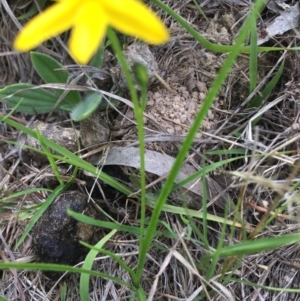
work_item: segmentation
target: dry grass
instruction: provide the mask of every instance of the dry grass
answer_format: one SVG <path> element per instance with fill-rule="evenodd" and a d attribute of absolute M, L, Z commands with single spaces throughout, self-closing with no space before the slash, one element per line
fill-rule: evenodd
<path fill-rule="evenodd" d="M 259 237 L 270 237 L 299 231 L 298 213 L 299 209 L 297 191 L 291 196 L 291 187 L 299 181 L 299 77 L 298 52 L 259 54 L 258 87 L 253 93 L 260 93 L 262 87 L 274 76 L 279 60 L 285 59 L 286 63 L 282 77 L 263 108 L 246 109 L 249 100 L 248 57 L 241 55 L 235 64 L 212 109 L 213 118 L 208 118 L 190 154 L 190 162 L 197 166 L 201 163 L 201 154 L 208 150 L 229 149 L 237 148 L 246 150 L 252 156 L 247 160 L 239 160 L 224 167 L 219 175 L 212 175 L 234 202 L 241 201 L 239 216 L 248 226 L 248 237 L 254 236 L 262 221 L 279 207 L 284 209 L 259 233 Z M 205 251 L 195 228 L 201 230 L 204 224 L 198 219 L 191 219 L 194 224 L 188 240 L 182 238 L 188 229 L 179 215 L 164 212 L 161 217 L 161 223 L 169 224 L 170 232 L 178 233 L 179 239 L 156 238 L 148 254 L 141 287 L 149 294 L 149 300 L 189 300 L 205 287 L 210 290 L 216 284 L 212 282 L 207 285 L 197 264 Z M 222 55 L 210 53 L 197 44 L 187 33 L 168 16 L 162 15 L 170 29 L 173 40 L 165 46 L 152 49 L 167 84 L 177 93 L 184 91 L 186 98 L 191 100 L 203 93 L 196 86 L 200 83 L 209 88 L 224 59 Z M 269 251 L 244 257 L 235 270 L 233 261 L 227 269 L 236 280 L 247 281 L 269 287 L 300 289 L 298 255 L 300 250 L 298 245 L 290 245 L 277 250 Z M 2 272 L 0 295 L 10 300 L 59 300 L 65 284 L 67 288 L 67 300 L 79 300 L 78 275 L 68 275 L 55 282 L 40 272 L 8 270 Z M 33 213 L 32 207 L 45 199 L 45 195 L 36 193 L 1 203 L 1 247 L 0 254 L 3 261 L 31 262 L 37 259 L 33 254 L 30 235 L 18 249 L 14 249 L 15 244 L 22 234 Z M 205 20 L 194 7 L 193 1 L 169 1 L 164 2 L 178 12 L 209 40 L 229 45 L 239 29 L 239 21 L 248 11 L 248 7 L 231 7 L 227 5 L 210 6 L 204 3 L 203 10 L 209 21 Z M 3 197 L 14 192 L 44 184 L 40 179 L 45 166 L 32 165 L 32 161 L 25 162 L 19 147 L 7 143 L 3 140 L 20 141 L 21 134 L 5 124 L 1 124 L 0 159 L 0 189 Z M 32 67 L 28 54 L 14 54 L 11 43 L 18 29 L 2 4 L 0 8 L 0 88 L 18 82 L 40 83 Z M 233 300 L 226 294 L 230 292 L 235 300 L 299 300 L 299 293 L 276 291 L 230 281 L 216 288 L 217 293 L 206 300 Z M 92 277 L 90 285 L 90 300 L 126 300 L 131 298 L 132 290 L 105 279 Z M 118 232 L 106 246 L 108 250 L 121 257 L 128 266 L 134 269 L 137 263 L 138 243 L 137 237 L 127 233 Z M 105 202 L 100 205 L 123 224 L 138 225 L 138 208 L 128 199 L 105 207 Z M 130 282 L 130 276 L 109 256 L 98 256 L 92 268 Z M 189 123 L 181 124 L 163 115 L 166 126 L 158 127 L 160 120 L 155 124 L 147 124 L 150 130 L 160 134 L 167 134 L 166 128 L 176 129 L 173 136 L 184 135 Z M 56 53 L 56 57 L 65 65 L 71 62 L 62 46 L 63 41 L 55 40 L 44 45 L 41 51 Z M 179 142 L 151 141 L 147 148 L 159 150 L 174 156 L 178 150 Z M 221 236 L 223 224 L 208 222 L 209 245 L 215 248 Z M 30 4 L 15 0 L 10 3 L 11 9 L 17 17 L 27 11 Z M 173 95 L 158 84 L 151 86 L 150 96 L 158 92 L 171 98 L 164 105 L 172 107 Z M 241 231 L 235 230 L 231 237 L 229 227 L 224 239 L 224 246 L 241 240 Z M 278 39 L 279 44 L 292 45 L 298 41 L 297 33 L 292 32 Z M 219 279 L 226 264 L 231 261 L 219 261 L 213 280 Z M 251 130 L 251 121 L 263 111 L 263 116 L 257 127 Z M 32 117 L 14 113 L 15 118 L 26 124 Z M 119 143 L 129 139 L 136 140 L 136 133 L 130 132 L 129 136 L 119 137 Z M 210 213 L 221 214 L 223 210 L 213 204 L 209 209 Z M 208 163 L 224 159 L 212 154 L 206 157 Z M 61 122 L 63 118 L 57 113 L 50 122 Z M 5 104 L 1 103 L 2 115 L 9 111 Z M 238 140 L 235 135 L 236 130 L 243 132 Z M 101 237 L 106 231 L 99 229 L 97 238 Z M 268 14 L 261 16 L 268 22 Z M 154 178 L 149 175 L 149 183 Z M 45 120 L 45 115 L 38 118 Z"/>

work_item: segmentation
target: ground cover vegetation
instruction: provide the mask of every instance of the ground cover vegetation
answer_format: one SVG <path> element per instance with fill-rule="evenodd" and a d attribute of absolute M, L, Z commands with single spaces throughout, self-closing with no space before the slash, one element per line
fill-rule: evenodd
<path fill-rule="evenodd" d="M 300 300 L 299 267 L 299 128 L 299 5 L 298 1 L 199 1 L 152 0 L 143 2 L 124 0 L 128 7 L 141 9 L 141 17 L 110 5 L 115 1 L 89 1 L 79 21 L 75 18 L 55 29 L 58 35 L 30 41 L 31 52 L 18 53 L 14 48 L 24 51 L 30 51 L 22 46 L 30 38 L 24 34 L 21 41 L 15 40 L 24 25 L 52 7 L 68 4 L 63 16 L 73 7 L 82 6 L 81 1 L 0 0 L 0 88 L 1 109 L 0 172 L 1 270 L 0 300 Z M 148 31 L 143 26 L 143 17 L 151 19 L 157 25 Z M 95 28 L 96 11 L 105 17 L 96 24 L 102 28 L 101 35 Z M 85 25 L 98 37 L 90 45 Z M 159 41 L 151 37 L 160 31 Z M 83 38 L 89 51 L 80 44 Z M 149 6 L 153 13 L 142 11 Z M 115 19 L 115 13 L 126 16 Z"/>

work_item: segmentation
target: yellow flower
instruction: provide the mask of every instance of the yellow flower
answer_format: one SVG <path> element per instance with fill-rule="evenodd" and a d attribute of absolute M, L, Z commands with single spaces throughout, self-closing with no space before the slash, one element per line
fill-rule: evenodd
<path fill-rule="evenodd" d="M 89 61 L 104 38 L 108 25 L 128 35 L 135 36 L 150 44 L 160 44 L 164 43 L 169 39 L 169 35 L 165 26 L 153 12 L 145 5 L 137 0 L 58 0 L 56 3 L 30 21 L 18 35 L 14 42 L 14 48 L 19 51 L 24 52 L 36 47 L 44 41 L 67 30 L 72 28 L 71 36 L 69 42 L 69 49 L 74 58 L 78 63 L 85 64 Z"/>

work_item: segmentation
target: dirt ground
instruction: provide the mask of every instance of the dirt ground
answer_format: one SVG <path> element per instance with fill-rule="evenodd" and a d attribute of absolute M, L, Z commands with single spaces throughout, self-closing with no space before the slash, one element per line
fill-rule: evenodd
<path fill-rule="evenodd" d="M 241 200 L 241 219 L 253 230 L 268 209 L 286 205 L 285 209 L 260 233 L 259 237 L 270 237 L 299 231 L 297 189 L 291 195 L 291 189 L 299 180 L 299 121 L 300 69 L 299 51 L 258 53 L 257 87 L 253 93 L 259 96 L 278 70 L 281 61 L 285 61 L 282 75 L 274 88 L 259 107 L 249 107 L 249 54 L 240 54 L 195 139 L 186 162 L 198 170 L 203 162 L 203 154 L 209 151 L 242 149 L 254 159 L 238 160 L 227 164 L 207 176 L 210 213 L 223 216 L 222 200 L 230 198 L 234 204 Z M 130 39 L 126 40 L 125 55 L 130 63 L 132 57 L 141 56 L 150 71 L 150 83 L 145 118 L 146 148 L 174 158 L 227 54 L 211 53 L 196 41 L 176 22 L 162 12 L 162 18 L 170 29 L 171 41 L 160 47 L 147 46 Z M 299 245 L 294 244 L 282 248 L 244 257 L 237 269 L 233 269 L 231 280 L 223 284 L 210 299 L 200 300 L 300 300 L 299 255 Z M 150 293 L 154 280 L 158 280 L 153 300 L 193 300 L 192 296 L 205 280 L 191 273 L 181 261 L 174 257 L 159 275 L 161 268 L 170 249 L 175 248 L 196 264 L 204 253 L 203 247 L 195 238 L 193 231 L 190 241 L 179 241 L 169 238 L 157 238 L 147 257 L 142 284 L 145 291 Z M 12 193 L 35 187 L 55 187 L 56 183 L 50 176 L 49 164 L 31 153 L 24 153 L 20 147 L 6 141 L 24 141 L 24 135 L 4 123 L 0 123 L 0 190 L 2 199 Z M 202 35 L 211 42 L 226 45 L 232 44 L 249 9 L 248 1 L 221 0 L 203 1 L 184 1 L 164 0 L 167 4 L 189 22 Z M 7 201 L 0 201 L 1 241 L 0 255 L 3 261 L 34 262 L 40 260 L 32 246 L 32 235 L 28 236 L 21 246 L 15 250 L 15 245 L 35 211 L 35 206 L 47 198 L 46 193 L 33 193 Z M 5 8 L 6 1 L 0 2 L 0 88 L 17 82 L 43 84 L 31 65 L 29 54 L 16 54 L 11 45 L 18 30 L 19 21 L 14 19 L 28 11 L 34 1 L 27 2 L 15 0 L 9 2 L 10 12 Z M 41 272 L 8 270 L 1 272 L 0 295 L 9 300 L 59 300 L 62 289 L 67 286 L 67 300 L 79 300 L 78 274 L 67 275 L 55 280 Z M 94 179 L 81 172 L 73 188 L 82 192 L 91 191 L 95 202 L 122 224 L 138 226 L 138 206 L 131 200 L 100 183 L 94 184 Z M 111 143 L 120 146 L 133 146 L 137 141 L 137 134 L 130 102 L 121 102 L 117 109 L 105 114 L 106 122 L 112 129 Z M 112 87 L 127 100 L 128 96 L 122 76 L 109 47 L 105 53 L 104 66 L 91 77 L 94 85 L 103 90 L 111 91 Z M 119 256 L 132 268 L 136 267 L 138 252 L 138 240 L 136 236 L 118 231 L 105 247 Z M 92 277 L 90 285 L 90 300 L 125 300 L 131 297 L 130 289 L 98 277 Z M 258 22 L 258 38 L 263 39 L 276 18 L 288 10 L 300 10 L 296 0 L 279 2 L 269 0 Z M 52 55 L 72 73 L 78 71 L 62 46 L 69 39 L 66 33 L 60 40 L 54 39 L 43 44 L 38 51 Z M 36 120 L 70 129 L 72 124 L 66 113 L 56 112 L 50 118 L 46 115 L 32 116 L 14 112 L 13 117 L 21 123 L 29 126 Z M 130 276 L 111 257 L 98 255 L 92 268 L 130 282 Z M 299 23 L 296 28 L 276 34 L 262 44 L 268 46 L 299 46 Z M 176 233 L 184 233 L 185 225 L 180 216 L 165 212 L 161 216 L 162 226 L 164 222 Z M 209 222 L 209 244 L 213 247 L 217 246 L 222 230 L 222 223 Z M 105 167 L 104 171 L 113 176 L 123 174 L 122 180 L 128 183 L 129 177 L 139 174 L 131 167 L 116 169 Z M 197 210 L 201 195 L 196 193 L 186 202 L 190 208 Z M 227 159 L 221 155 L 205 155 L 205 165 Z M 224 244 L 240 241 L 240 231 L 236 231 L 232 239 L 229 227 Z M 262 117 L 254 128 L 250 128 L 252 117 L 262 111 Z M 178 192 L 170 196 L 170 203 L 179 205 L 181 197 Z M 160 175 L 150 172 L 147 176 L 148 185 L 158 179 Z M 265 287 L 298 289 L 298 292 L 285 292 L 272 290 Z M 96 243 L 107 231 L 103 229 L 97 229 L 94 239 Z M 1 113 L 5 115 L 11 111 L 5 102 L 1 102 Z M 217 281 L 224 264 L 220 261 L 215 276 Z M 202 221 L 193 217 L 196 228 L 202 229 Z M 108 74 L 108 87 L 98 75 Z M 153 191 L 160 188 L 163 182 L 158 181 L 152 186 Z M 245 280 L 262 286 L 256 287 L 240 283 Z M 201 6 L 207 20 L 198 11 L 195 2 Z M 62 174 L 68 178 L 70 170 L 62 169 Z M 96 157 L 87 156 L 90 162 Z M 92 85 L 83 80 L 82 85 Z"/>

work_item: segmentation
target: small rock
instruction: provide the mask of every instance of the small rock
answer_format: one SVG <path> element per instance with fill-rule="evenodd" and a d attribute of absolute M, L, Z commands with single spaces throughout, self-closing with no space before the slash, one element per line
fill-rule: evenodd
<path fill-rule="evenodd" d="M 182 130 L 183 129 L 179 126 L 175 126 L 175 129 L 177 134 L 181 134 Z"/>
<path fill-rule="evenodd" d="M 153 99 L 151 99 L 147 101 L 147 106 L 153 106 L 155 104 Z"/>
<path fill-rule="evenodd" d="M 182 115 L 180 119 L 181 123 L 184 124 L 187 120 L 187 116 L 186 115 Z"/>
<path fill-rule="evenodd" d="M 148 45 L 140 42 L 135 42 L 128 47 L 122 52 L 128 64 L 130 69 L 132 68 L 135 63 L 139 63 L 145 67 L 147 71 L 149 79 L 149 84 L 156 82 L 156 73 L 159 73 L 158 65 L 153 54 L 150 49 Z M 118 84 L 121 89 L 127 89 L 127 82 L 125 77 L 123 73 L 120 66 L 117 66 L 110 69 L 115 84 Z M 134 85 L 137 90 L 140 90 L 140 87 L 138 85 Z M 155 94 L 154 97 L 155 99 Z"/>
<path fill-rule="evenodd" d="M 199 99 L 201 103 L 205 98 L 206 96 L 204 93 L 200 92 L 199 95 Z"/>
<path fill-rule="evenodd" d="M 64 128 L 60 126 L 53 124 L 47 124 L 40 121 L 36 121 L 29 127 L 34 130 L 37 128 L 41 134 L 48 139 L 64 147 L 68 150 L 74 153 L 78 151 L 77 137 L 79 137 L 79 132 L 72 128 Z M 33 165 L 38 166 L 42 165 L 48 161 L 46 156 L 29 149 L 24 148 L 22 152 L 24 158 L 26 158 L 25 161 L 32 160 Z M 39 141 L 36 139 L 28 135 L 26 138 L 25 145 L 27 145 L 34 149 L 43 150 Z"/>
<path fill-rule="evenodd" d="M 60 126 L 53 124 L 47 124 L 40 121 L 36 121 L 29 127 L 32 129 L 38 128 L 38 129 L 43 136 L 64 147 L 70 151 L 75 153 L 78 149 L 78 145 L 76 139 L 80 133 L 78 131 L 72 128 L 64 128 Z M 38 140 L 30 136 L 28 136 L 26 143 L 30 146 L 37 149 L 42 150 L 42 148 Z"/>
<path fill-rule="evenodd" d="M 172 135 L 174 135 L 174 133 L 175 133 L 173 128 L 166 128 L 167 132 Z"/>
<path fill-rule="evenodd" d="M 99 144 L 104 143 L 109 141 L 110 130 L 107 123 L 105 121 L 101 115 L 100 111 L 96 110 L 88 117 L 80 122 L 80 136 L 82 144 L 85 148 L 91 148 L 99 146 Z"/>
<path fill-rule="evenodd" d="M 207 88 L 205 83 L 203 82 L 197 82 L 196 86 L 199 92 L 203 93 L 207 93 Z"/>

